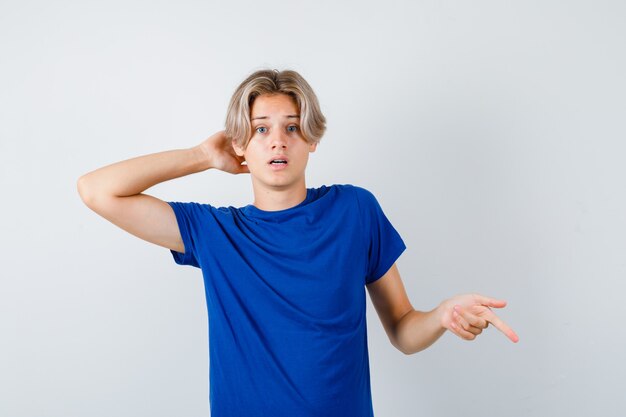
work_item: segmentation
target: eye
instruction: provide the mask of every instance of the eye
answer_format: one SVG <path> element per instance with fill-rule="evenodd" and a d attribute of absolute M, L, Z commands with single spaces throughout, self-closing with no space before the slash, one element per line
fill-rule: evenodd
<path fill-rule="evenodd" d="M 296 125 L 292 125 L 288 127 L 288 129 L 290 128 L 294 128 L 294 130 L 291 130 L 289 131 L 293 132 L 297 131 L 299 127 Z"/>
<path fill-rule="evenodd" d="M 259 132 L 259 129 L 266 129 L 265 127 L 261 126 L 259 128 L 258 126 L 255 130 L 260 133 L 265 133 L 263 132 Z"/>

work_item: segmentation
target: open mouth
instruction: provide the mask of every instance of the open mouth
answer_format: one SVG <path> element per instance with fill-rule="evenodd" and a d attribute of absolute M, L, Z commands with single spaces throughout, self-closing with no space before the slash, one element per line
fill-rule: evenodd
<path fill-rule="evenodd" d="M 271 167 L 272 170 L 275 171 L 286 169 L 288 165 L 288 159 L 284 156 L 282 155 L 274 157 L 268 163 Z"/>
<path fill-rule="evenodd" d="M 273 166 L 284 166 L 288 164 L 288 159 L 286 155 L 274 155 L 267 163 Z"/>

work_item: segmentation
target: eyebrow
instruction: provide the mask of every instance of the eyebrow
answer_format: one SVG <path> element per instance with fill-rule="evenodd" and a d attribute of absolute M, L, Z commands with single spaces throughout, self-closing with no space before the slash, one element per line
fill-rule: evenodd
<path fill-rule="evenodd" d="M 268 116 L 260 116 L 256 117 L 251 119 L 251 120 L 262 119 L 268 119 Z M 297 115 L 288 115 L 284 117 L 288 118 L 299 118 L 300 116 L 296 114 Z"/>

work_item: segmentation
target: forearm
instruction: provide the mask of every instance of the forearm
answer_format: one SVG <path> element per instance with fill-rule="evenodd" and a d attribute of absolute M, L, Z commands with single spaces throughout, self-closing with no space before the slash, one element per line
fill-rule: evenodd
<path fill-rule="evenodd" d="M 412 354 L 425 349 L 431 345 L 443 335 L 446 330 L 441 323 L 441 305 L 433 310 L 425 312 L 413 310 L 403 316 L 396 326 L 395 331 L 395 344 L 398 349 L 406 354 Z"/>
<path fill-rule="evenodd" d="M 205 170 L 211 168 L 209 160 L 200 148 L 196 146 L 191 148 L 170 150 L 141 156 L 108 165 L 88 173 L 79 178 L 78 185 L 79 192 L 84 199 L 94 195 L 102 195 L 122 197 L 138 194 L 159 183 Z"/>

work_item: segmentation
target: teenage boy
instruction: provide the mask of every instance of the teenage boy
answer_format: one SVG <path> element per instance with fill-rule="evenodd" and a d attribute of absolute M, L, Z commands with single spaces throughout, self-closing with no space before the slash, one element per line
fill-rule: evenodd
<path fill-rule="evenodd" d="M 415 310 L 408 299 L 395 261 L 407 247 L 369 190 L 346 183 L 307 189 L 304 178 L 309 154 L 315 151 L 327 125 L 311 86 L 295 71 L 260 70 L 251 74 L 237 87 L 228 107 L 225 130 L 216 133 L 197 146 L 147 155 L 109 165 L 82 176 L 78 182 L 79 195 L 90 209 L 137 237 L 169 249 L 176 263 L 202 269 L 209 320 L 210 406 L 212 417 L 261 416 L 318 417 L 373 416 L 367 343 L 365 287 L 392 345 L 405 354 L 412 354 L 431 346 L 447 329 L 465 340 L 472 340 L 491 323 L 516 343 L 519 337 L 490 310 L 506 306 L 506 302 L 477 294 L 459 295 L 443 301 L 435 309 L 425 312 Z M 235 174 L 250 173 L 255 201 L 243 207 L 216 207 L 207 203 L 163 201 L 142 192 L 156 184 L 209 169 L 216 169 Z"/>

